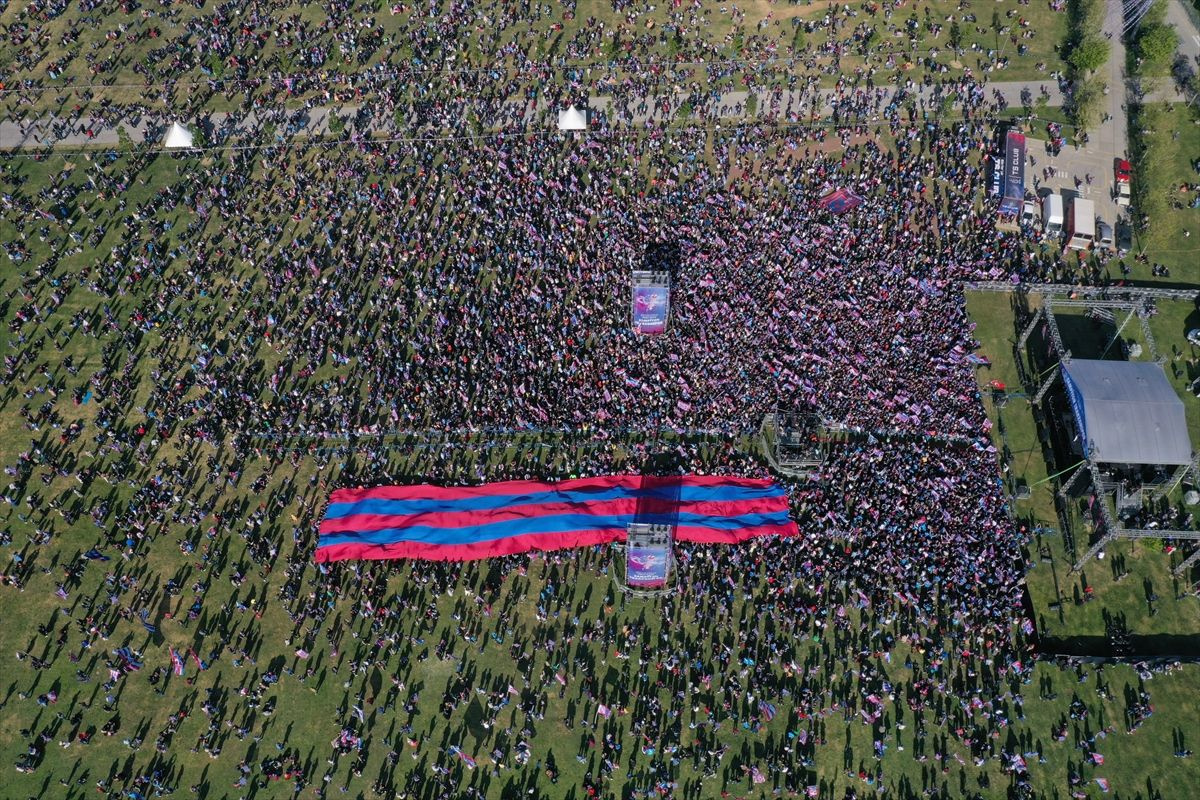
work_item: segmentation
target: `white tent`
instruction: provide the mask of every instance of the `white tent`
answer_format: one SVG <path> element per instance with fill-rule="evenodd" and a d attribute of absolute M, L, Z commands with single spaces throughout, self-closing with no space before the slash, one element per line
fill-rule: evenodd
<path fill-rule="evenodd" d="M 577 109 L 574 105 L 569 108 L 558 113 L 558 129 L 561 131 L 581 131 L 587 129 L 587 120 L 586 113 Z"/>
<path fill-rule="evenodd" d="M 191 148 L 193 144 L 193 134 L 185 127 L 177 122 L 173 122 L 165 138 L 164 146 L 169 149 L 182 149 Z"/>

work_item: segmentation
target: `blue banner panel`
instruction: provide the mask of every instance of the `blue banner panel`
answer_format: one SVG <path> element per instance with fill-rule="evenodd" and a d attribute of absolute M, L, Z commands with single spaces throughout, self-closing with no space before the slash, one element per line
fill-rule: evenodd
<path fill-rule="evenodd" d="M 633 291 L 633 328 L 640 333 L 663 333 L 666 329 L 669 307 L 669 288 L 665 286 L 634 286 Z"/>
<path fill-rule="evenodd" d="M 633 588 L 660 588 L 666 584 L 669 561 L 668 546 L 638 547 L 630 546 L 627 551 L 627 585 Z"/>
<path fill-rule="evenodd" d="M 1078 388 L 1065 366 L 1060 366 L 1061 373 L 1063 378 L 1071 408 L 1076 420 L 1077 428 L 1082 439 L 1084 455 L 1088 453 L 1088 440 L 1086 411 L 1082 396 Z"/>

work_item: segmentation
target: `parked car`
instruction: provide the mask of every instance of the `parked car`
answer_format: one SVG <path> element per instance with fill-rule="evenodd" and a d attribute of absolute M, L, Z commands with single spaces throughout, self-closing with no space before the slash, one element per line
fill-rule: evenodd
<path fill-rule="evenodd" d="M 1127 221 L 1119 220 L 1116 226 L 1116 247 L 1119 256 L 1124 257 L 1132 250 L 1132 230 L 1131 226 Z"/>
<path fill-rule="evenodd" d="M 1096 228 L 1096 247 L 1108 250 L 1114 249 L 1113 229 L 1109 224 L 1102 221 L 1097 221 Z"/>
<path fill-rule="evenodd" d="M 1053 242 L 1061 236 L 1064 225 L 1064 207 L 1062 195 L 1055 193 L 1050 193 L 1043 198 L 1043 234 L 1044 240 Z"/>
<path fill-rule="evenodd" d="M 1116 184 L 1116 192 L 1115 201 L 1118 206 L 1125 207 L 1129 206 L 1131 197 L 1130 184 L 1126 182 Z"/>
<path fill-rule="evenodd" d="M 1041 211 L 1038 205 L 1035 201 L 1027 200 L 1023 202 L 1023 208 L 1021 216 L 1021 224 L 1028 226 L 1037 226 L 1041 221 Z"/>

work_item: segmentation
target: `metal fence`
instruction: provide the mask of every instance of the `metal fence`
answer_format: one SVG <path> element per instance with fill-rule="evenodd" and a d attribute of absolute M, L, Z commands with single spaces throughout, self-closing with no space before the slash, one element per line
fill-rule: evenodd
<path fill-rule="evenodd" d="M 1066 284 L 1038 283 L 1014 283 L 1003 281 L 968 281 L 963 283 L 963 289 L 969 291 L 1002 292 L 1006 293 L 1021 292 L 1032 294 L 1072 294 L 1081 297 L 1115 300 L 1134 300 L 1147 297 L 1172 300 L 1188 300 L 1193 301 L 1200 298 L 1200 287 L 1192 289 L 1177 289 L 1143 286 L 1109 286 L 1101 287 Z"/>

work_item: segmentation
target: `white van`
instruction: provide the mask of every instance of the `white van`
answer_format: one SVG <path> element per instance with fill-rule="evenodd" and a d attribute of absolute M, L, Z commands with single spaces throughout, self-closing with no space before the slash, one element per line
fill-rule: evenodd
<path fill-rule="evenodd" d="M 1043 219 L 1043 230 L 1046 240 L 1054 240 L 1061 236 L 1064 224 L 1064 209 L 1062 196 L 1056 193 L 1052 193 L 1045 196 L 1042 201 Z"/>

